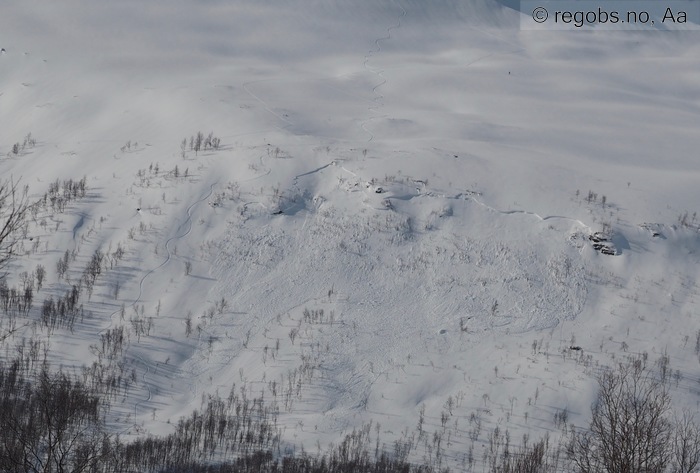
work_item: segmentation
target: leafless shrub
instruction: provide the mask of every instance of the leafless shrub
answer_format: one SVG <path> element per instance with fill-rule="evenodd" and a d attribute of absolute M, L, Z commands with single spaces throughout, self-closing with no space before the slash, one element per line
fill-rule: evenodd
<path fill-rule="evenodd" d="M 640 363 L 619 364 L 617 370 L 606 370 L 598 377 L 599 389 L 598 397 L 592 408 L 592 418 L 590 426 L 586 432 L 573 432 L 569 451 L 575 471 L 582 473 L 590 473 L 603 471 L 614 472 L 663 472 L 670 462 L 673 426 L 668 417 L 670 406 L 670 397 L 664 384 L 645 370 Z"/>
<path fill-rule="evenodd" d="M 27 186 L 22 190 L 19 189 L 19 184 L 12 179 L 0 181 L 0 268 L 4 267 L 13 256 L 15 247 L 20 239 L 19 233 L 24 224 L 27 213 L 30 207 L 27 196 L 28 192 Z"/>

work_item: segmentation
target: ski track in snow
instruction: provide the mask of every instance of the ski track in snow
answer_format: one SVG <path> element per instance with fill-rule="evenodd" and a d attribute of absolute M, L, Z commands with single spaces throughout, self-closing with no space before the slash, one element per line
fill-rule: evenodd
<path fill-rule="evenodd" d="M 369 60 L 381 51 L 381 42 L 392 39 L 392 30 L 400 28 L 402 23 L 401 20 L 406 15 L 406 11 L 403 7 L 399 5 L 402 10 L 395 25 L 389 26 L 386 30 L 388 35 L 376 39 L 374 42 L 376 49 L 370 51 L 365 55 L 363 63 L 364 68 L 379 77 L 381 81 L 373 87 L 372 92 L 376 96 L 373 100 L 374 104 L 367 108 L 371 113 L 376 114 L 377 110 L 385 104 L 381 102 L 385 96 L 377 91 L 382 86 L 386 84 L 386 79 L 383 75 L 381 70 L 374 69 L 369 66 Z M 361 125 L 362 130 L 369 135 L 367 142 L 374 141 L 374 134 L 367 129 L 367 124 L 371 121 L 381 117 L 376 116 L 367 118 Z"/>
<path fill-rule="evenodd" d="M 158 266 L 152 269 L 143 276 L 139 284 L 139 293 L 136 300 L 132 303 L 131 307 L 135 306 L 141 299 L 143 292 L 143 283 L 148 277 L 164 266 L 169 263 L 172 257 L 172 253 L 169 246 L 172 241 L 186 237 L 191 232 L 192 226 L 192 209 L 209 198 L 213 193 L 213 189 L 218 184 L 218 180 L 210 185 L 209 192 L 198 200 L 191 204 L 187 209 L 186 213 L 187 217 L 185 221 L 178 227 L 177 231 L 181 230 L 183 227 L 187 226 L 187 230 L 183 233 L 170 237 L 165 244 L 167 255 L 166 259 Z M 135 355 L 146 367 L 143 377 L 144 384 L 148 390 L 148 398 L 135 403 L 135 409 L 140 405 L 151 400 L 152 396 L 151 390 L 146 381 L 146 375 L 153 367 L 147 363 L 137 355 Z M 195 383 L 191 383 L 191 387 L 194 386 L 193 395 L 193 399 L 196 395 L 197 387 Z"/>
<path fill-rule="evenodd" d="M 281 127 L 273 125 L 280 130 L 284 130 L 288 128 L 294 124 L 285 117 L 272 110 L 268 103 L 261 98 L 250 90 L 250 86 L 257 83 L 268 82 L 276 80 L 277 79 L 264 79 L 253 81 L 246 82 L 242 84 L 242 88 L 253 98 L 260 103 L 267 112 L 271 114 L 278 119 L 286 123 L 286 125 Z"/>
<path fill-rule="evenodd" d="M 174 241 L 185 237 L 191 232 L 192 226 L 192 211 L 194 207 L 208 199 L 212 195 L 214 187 L 219 183 L 217 181 L 210 185 L 209 191 L 203 196 L 188 207 L 186 211 L 186 220 L 178 226 L 175 235 L 166 240 L 165 247 L 167 254 L 166 258 L 157 266 L 151 269 L 143 275 L 139 282 L 139 291 L 137 296 L 129 306 L 131 308 L 135 307 L 141 300 L 143 293 L 143 285 L 147 278 L 148 278 L 166 265 L 171 261 L 172 255 L 169 245 Z M 155 371 L 154 367 L 137 354 L 133 354 L 134 358 L 138 360 L 145 369 L 142 376 L 143 385 L 147 392 L 147 397 L 134 403 L 134 414 L 137 414 L 138 407 L 152 399 L 152 391 L 146 379 L 147 374 L 151 371 Z M 105 328 L 98 332 L 98 337 L 113 327 L 113 317 L 122 310 L 120 308 L 109 315 L 110 324 Z M 197 392 L 195 383 L 190 383 L 193 399 Z M 178 233 L 186 226 L 188 227 L 183 233 Z M 130 428 L 126 426 L 125 430 Z"/>
<path fill-rule="evenodd" d="M 532 216 L 541 221 L 559 219 L 573 222 L 590 232 L 591 231 L 591 227 L 580 220 L 571 217 L 555 215 L 545 216 L 544 217 L 534 212 L 523 210 L 500 210 L 488 205 L 471 195 L 459 194 L 452 199 L 459 199 L 464 196 L 490 211 L 504 215 L 525 215 Z"/>

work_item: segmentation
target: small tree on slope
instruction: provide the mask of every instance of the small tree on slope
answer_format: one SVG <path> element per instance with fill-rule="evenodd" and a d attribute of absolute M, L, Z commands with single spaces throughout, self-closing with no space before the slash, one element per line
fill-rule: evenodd
<path fill-rule="evenodd" d="M 26 191 L 20 193 L 17 183 L 11 179 L 0 182 L 0 269 L 4 267 L 13 255 L 14 248 L 18 241 L 18 233 L 25 221 L 25 218 L 28 210 L 27 195 Z"/>
<path fill-rule="evenodd" d="M 588 431 L 573 432 L 569 449 L 569 453 L 575 471 L 582 473 L 662 473 L 667 471 L 689 473 L 696 472 L 700 461 L 700 431 L 692 417 L 687 416 L 676 422 L 670 421 L 671 400 L 666 385 L 651 373 L 644 369 L 641 363 L 620 364 L 617 370 L 607 370 L 598 377 L 599 389 L 598 397 L 592 408 L 592 419 Z"/>

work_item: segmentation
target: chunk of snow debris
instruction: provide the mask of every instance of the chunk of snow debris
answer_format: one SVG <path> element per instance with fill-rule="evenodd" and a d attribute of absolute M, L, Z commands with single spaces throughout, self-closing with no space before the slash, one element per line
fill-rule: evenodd
<path fill-rule="evenodd" d="M 614 245 L 610 240 L 610 237 L 606 234 L 602 232 L 596 232 L 588 237 L 591 242 L 594 249 L 602 254 L 614 256 L 617 255 L 617 251 Z"/>
<path fill-rule="evenodd" d="M 595 243 L 593 244 L 593 248 L 598 251 L 602 254 L 614 256 L 618 254 L 615 248 L 612 244 L 607 242 L 602 242 L 604 243 Z"/>
<path fill-rule="evenodd" d="M 589 239 L 595 243 L 607 242 L 609 240 L 608 236 L 601 232 L 596 232 L 589 236 Z"/>
<path fill-rule="evenodd" d="M 665 239 L 665 237 L 661 230 L 663 225 L 659 224 L 649 223 L 641 223 L 639 227 L 646 230 L 650 233 L 653 238 L 660 238 Z"/>

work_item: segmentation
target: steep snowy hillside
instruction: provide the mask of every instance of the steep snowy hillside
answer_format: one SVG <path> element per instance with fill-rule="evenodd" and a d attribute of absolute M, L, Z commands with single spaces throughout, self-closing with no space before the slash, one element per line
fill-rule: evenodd
<path fill-rule="evenodd" d="M 165 434 L 209 396 L 237 391 L 277 405 L 284 446 L 316 451 L 371 422 L 382 442 L 413 438 L 415 458 L 460 470 L 481 465 L 494 427 L 520 437 L 560 436 L 557 414 L 580 426 L 588 423 L 597 370 L 634 354 L 673 373 L 674 406 L 697 409 L 700 399 L 699 253 L 700 109 L 698 32 L 519 31 L 520 13 L 494 1 L 428 3 L 411 0 L 370 2 L 300 1 L 177 2 L 72 2 L 22 2 L 2 7 L 0 39 L 0 178 L 20 182 L 36 206 L 3 281 L 11 288 L 35 290 L 31 309 L 2 312 L 3 358 L 10 359 L 21 341 L 43 340 L 55 366 L 120 374 L 120 389 L 108 420 L 112 429 L 130 439 L 142 433 Z M 63 300 L 78 283 L 79 301 L 71 321 L 51 319 L 51 304 Z M 86 194 L 70 192 L 69 180 L 85 183 Z M 40 286 L 35 284 L 39 264 L 47 273 Z"/>

